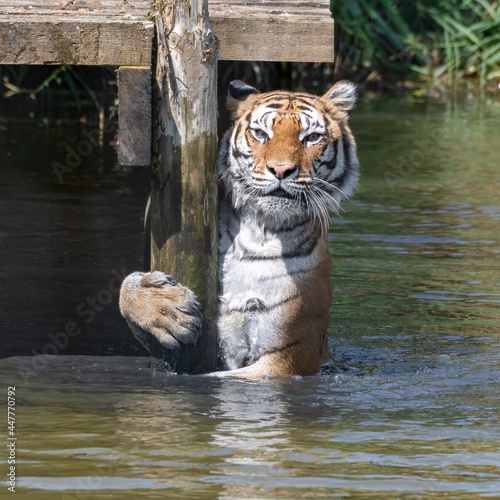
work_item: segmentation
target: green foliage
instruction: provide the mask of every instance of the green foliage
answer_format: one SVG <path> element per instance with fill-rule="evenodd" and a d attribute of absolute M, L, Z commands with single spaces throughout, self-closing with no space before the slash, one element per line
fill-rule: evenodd
<path fill-rule="evenodd" d="M 336 74 L 357 75 L 360 80 L 407 78 L 408 69 L 436 83 L 467 75 L 479 76 L 481 84 L 500 77 L 500 3 L 486 0 L 420 0 L 416 1 L 402 0 L 331 0 L 331 6 L 336 25 Z"/>
<path fill-rule="evenodd" d="M 90 102 L 97 110 L 99 106 L 99 101 L 94 90 L 95 85 L 93 71 L 89 68 L 67 65 L 56 66 L 51 68 L 42 66 L 12 65 L 0 65 L 0 98 L 26 97 L 31 100 L 42 98 L 50 104 L 52 100 L 52 92 L 55 88 L 67 91 L 79 111 L 82 109 L 83 102 Z M 113 68 L 105 67 L 106 71 L 115 77 Z"/>

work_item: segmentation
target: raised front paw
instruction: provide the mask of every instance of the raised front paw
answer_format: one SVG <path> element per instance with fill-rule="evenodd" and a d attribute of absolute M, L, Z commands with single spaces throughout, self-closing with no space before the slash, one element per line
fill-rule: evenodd
<path fill-rule="evenodd" d="M 183 345 L 194 344 L 202 332 L 202 315 L 200 307 L 193 292 L 179 284 L 171 277 L 159 271 L 148 273 L 137 272 L 130 275 L 123 282 L 120 294 L 120 309 L 121 313 L 127 321 L 135 336 L 147 349 L 151 351 L 151 334 L 164 346 L 169 349 L 179 349 Z"/>

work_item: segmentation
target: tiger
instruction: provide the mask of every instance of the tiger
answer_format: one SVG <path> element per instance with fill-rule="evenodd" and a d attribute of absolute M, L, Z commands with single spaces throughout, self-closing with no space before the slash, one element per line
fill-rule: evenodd
<path fill-rule="evenodd" d="M 221 194 L 219 204 L 219 311 L 217 323 L 219 348 L 219 374 L 253 378 L 316 374 L 330 359 L 327 340 L 332 294 L 330 281 L 331 259 L 327 243 L 327 233 L 331 213 L 339 213 L 341 202 L 351 197 L 357 186 L 360 172 L 356 143 L 348 123 L 348 113 L 356 103 L 356 85 L 347 81 L 339 81 L 321 97 L 302 92 L 274 91 L 263 93 L 238 79 L 229 84 L 227 103 L 233 124 L 220 141 L 218 163 Z M 120 310 L 138 340 L 151 351 L 151 335 L 169 350 L 196 344 L 202 335 L 203 313 L 194 293 L 170 276 L 155 270 L 149 273 L 133 273 L 123 281 L 120 296 Z"/>

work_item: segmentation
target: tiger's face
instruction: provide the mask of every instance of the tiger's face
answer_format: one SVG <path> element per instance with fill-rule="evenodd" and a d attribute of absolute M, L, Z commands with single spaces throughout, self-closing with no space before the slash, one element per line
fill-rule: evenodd
<path fill-rule="evenodd" d="M 234 206 L 250 205 L 260 218 L 267 219 L 276 219 L 283 222 L 288 218 L 309 217 L 323 223 L 329 212 L 337 210 L 341 199 L 349 196 L 357 183 L 358 167 L 354 140 L 347 124 L 347 110 L 353 108 L 355 97 L 355 87 L 348 82 L 340 82 L 321 98 L 304 93 L 272 92 L 263 94 L 241 82 L 237 81 L 230 84 L 228 103 L 235 120 L 234 126 L 224 137 L 221 150 L 220 173 L 227 187 L 232 193 Z"/>

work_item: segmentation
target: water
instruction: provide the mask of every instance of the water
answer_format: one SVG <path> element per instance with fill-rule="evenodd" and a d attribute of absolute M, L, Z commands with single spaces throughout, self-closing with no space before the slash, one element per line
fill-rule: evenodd
<path fill-rule="evenodd" d="M 101 498 L 244 499 L 362 498 L 371 499 L 459 499 L 500 498 L 500 204 L 498 195 L 500 175 L 499 110 L 497 102 L 481 102 L 468 95 L 462 101 L 430 102 L 404 98 L 364 100 L 353 114 L 352 126 L 359 144 L 363 173 L 361 188 L 340 219 L 332 222 L 330 238 L 333 257 L 332 283 L 335 289 L 330 332 L 334 359 L 326 373 L 317 376 L 253 381 L 150 373 L 146 358 L 114 356 L 11 357 L 0 361 L 5 402 L 8 385 L 16 385 L 17 497 L 37 499 Z M 130 335 L 116 316 L 113 333 L 102 331 L 108 345 L 128 342 Z M 135 179 L 126 191 L 139 211 L 142 190 Z M 118 265 L 104 243 L 100 249 L 106 272 Z M 127 200 L 116 196 L 104 209 L 117 214 Z M 114 236 L 125 239 L 133 224 L 124 224 Z M 88 355 L 99 338 L 87 336 Z M 125 185 L 133 173 L 121 173 Z M 74 296 L 67 307 L 73 311 L 74 318 Z M 7 427 L 0 427 L 6 441 Z"/>

